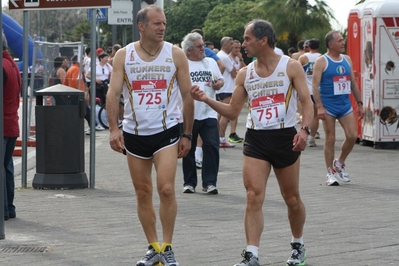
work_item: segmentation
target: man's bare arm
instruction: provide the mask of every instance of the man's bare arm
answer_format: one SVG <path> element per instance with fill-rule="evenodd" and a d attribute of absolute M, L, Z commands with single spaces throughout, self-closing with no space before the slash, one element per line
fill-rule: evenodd
<path fill-rule="evenodd" d="M 108 118 L 109 127 L 111 132 L 115 130 L 119 131 L 118 124 L 119 106 L 120 96 L 122 92 L 123 85 L 125 72 L 124 66 L 125 60 L 126 48 L 120 48 L 116 54 L 114 60 L 113 73 L 106 97 L 106 107 Z"/>
<path fill-rule="evenodd" d="M 297 61 L 291 59 L 288 64 L 287 71 L 288 75 L 292 81 L 292 84 L 296 90 L 302 105 L 302 126 L 310 126 L 313 116 L 313 103 L 312 103 L 308 87 L 307 86 L 306 77 L 301 64 Z"/>
<path fill-rule="evenodd" d="M 229 119 L 233 120 L 237 118 L 241 112 L 243 106 L 247 98 L 247 94 L 244 87 L 244 83 L 246 75 L 246 67 L 239 71 L 236 79 L 235 88 L 233 92 L 232 97 L 229 104 L 224 103 L 215 100 L 207 96 L 203 91 L 198 88 L 192 88 L 191 93 L 192 97 L 196 100 L 205 102 L 207 104 L 221 115 Z"/>

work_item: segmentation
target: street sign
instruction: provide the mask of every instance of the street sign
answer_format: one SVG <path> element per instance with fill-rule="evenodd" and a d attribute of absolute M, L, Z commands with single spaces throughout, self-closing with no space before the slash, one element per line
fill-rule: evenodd
<path fill-rule="evenodd" d="M 9 0 L 9 10 L 30 10 L 53 9 L 66 9 L 87 8 L 99 8 L 101 7 L 106 8 L 111 6 L 111 0 Z"/>
<path fill-rule="evenodd" d="M 108 9 L 108 24 L 113 25 L 132 25 L 133 20 L 133 16 L 132 12 L 133 4 L 131 0 L 112 0 L 111 4 L 111 8 Z"/>
<path fill-rule="evenodd" d="M 107 19 L 107 9 L 105 8 L 97 8 L 96 11 L 96 21 L 106 21 Z M 91 21 L 92 17 L 92 9 L 89 9 L 88 12 L 88 20 Z"/>

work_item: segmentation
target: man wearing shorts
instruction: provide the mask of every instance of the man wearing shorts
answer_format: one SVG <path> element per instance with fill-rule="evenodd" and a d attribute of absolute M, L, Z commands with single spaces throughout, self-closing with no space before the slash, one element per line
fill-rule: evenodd
<path fill-rule="evenodd" d="M 244 224 L 245 228 L 247 247 L 242 253 L 243 260 L 234 266 L 260 266 L 258 252 L 260 240 L 264 225 L 262 206 L 265 198 L 267 181 L 272 168 L 273 168 L 288 210 L 288 216 L 292 235 L 291 246 L 291 254 L 287 262 L 288 266 L 299 265 L 304 265 L 306 256 L 303 238 L 303 229 L 306 215 L 305 208 L 299 193 L 299 174 L 300 152 L 306 148 L 309 127 L 312 117 L 312 104 L 302 67 L 299 62 L 288 57 L 279 55 L 274 52 L 276 37 L 272 26 L 269 22 L 257 19 L 248 23 L 245 28 L 243 47 L 248 57 L 256 56 L 257 60 L 240 70 L 237 75 L 235 87 L 230 103 L 223 103 L 212 99 L 196 87 L 191 90 L 191 94 L 195 100 L 203 101 L 222 115 L 230 119 L 236 119 L 247 101 L 249 105 L 249 113 L 247 119 L 247 130 L 244 143 L 243 170 L 243 180 L 246 191 L 247 198 Z M 295 128 L 296 122 L 296 105 L 297 95 L 301 99 L 303 107 L 302 128 L 297 132 Z"/>
<path fill-rule="evenodd" d="M 328 49 L 327 53 L 317 59 L 314 65 L 312 87 L 313 85 L 313 93 L 317 108 L 317 118 L 322 119 L 326 138 L 324 148 L 325 163 L 327 168 L 326 185 L 331 186 L 339 185 L 338 180 L 344 182 L 350 182 L 350 178 L 346 170 L 345 160 L 353 148 L 357 138 L 357 131 L 355 118 L 349 96 L 352 92 L 356 100 L 358 107 L 357 109 L 358 117 L 363 118 L 364 114 L 363 105 L 360 92 L 357 85 L 352 69 L 352 63 L 350 57 L 342 54 L 345 50 L 345 43 L 344 39 L 338 31 L 330 31 L 325 38 L 325 42 Z M 336 118 L 344 130 L 345 134 L 345 139 L 341 147 L 341 151 L 338 158 L 334 160 L 335 130 L 335 122 Z"/>
<path fill-rule="evenodd" d="M 175 195 L 175 178 L 177 163 L 177 159 L 186 156 L 191 147 L 191 135 L 194 109 L 193 100 L 190 95 L 191 84 L 186 56 L 181 49 L 163 40 L 166 27 L 166 19 L 163 10 L 157 6 L 151 5 L 137 12 L 137 23 L 140 34 L 140 40 L 129 44 L 125 47 L 118 50 L 113 60 L 114 70 L 107 96 L 107 113 L 109 118 L 110 134 L 110 145 L 113 150 L 121 153 L 126 152 L 129 169 L 137 200 L 137 213 L 148 242 L 148 250 L 145 256 L 135 264 L 139 266 L 157 265 L 160 261 L 164 266 L 179 266 L 172 249 L 172 240 L 177 211 L 177 205 Z M 160 200 L 159 214 L 162 227 L 162 246 L 159 241 L 156 229 L 156 215 L 153 203 L 153 188 L 151 172 L 154 164 L 157 173 L 155 186 L 158 192 Z M 118 118 L 120 95 L 122 91 L 125 101 L 123 127 L 123 136 L 118 128 L 117 122 Z M 180 135 L 179 121 L 182 120 L 179 106 L 179 92 L 182 98 L 184 114 L 183 135 Z"/>
<path fill-rule="evenodd" d="M 320 41 L 316 39 L 312 39 L 308 41 L 309 52 L 305 53 L 304 55 L 300 56 L 298 60 L 302 65 L 304 69 L 306 76 L 308 88 L 313 102 L 313 106 L 314 114 L 311 125 L 311 132 L 308 145 L 310 147 L 316 147 L 315 137 L 319 126 L 319 120 L 317 116 L 317 108 L 314 101 L 312 88 L 312 84 L 313 70 L 314 64 L 317 58 L 322 55 L 318 52 L 320 45 Z"/>

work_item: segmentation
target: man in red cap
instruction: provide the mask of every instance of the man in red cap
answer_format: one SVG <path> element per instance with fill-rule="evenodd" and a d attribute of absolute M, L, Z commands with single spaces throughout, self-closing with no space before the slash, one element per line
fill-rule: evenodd
<path fill-rule="evenodd" d="M 96 51 L 97 56 L 105 51 L 101 48 L 97 48 Z"/>

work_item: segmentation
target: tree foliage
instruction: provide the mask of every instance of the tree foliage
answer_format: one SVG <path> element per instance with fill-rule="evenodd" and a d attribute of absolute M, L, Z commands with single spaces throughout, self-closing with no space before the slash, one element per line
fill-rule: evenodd
<path fill-rule="evenodd" d="M 323 0 L 315 0 L 313 5 L 307 0 L 178 0 L 173 2 L 171 10 L 169 5 L 165 5 L 165 12 L 167 20 L 167 28 L 165 40 L 174 43 L 180 43 L 185 35 L 195 28 L 203 29 L 207 40 L 218 46 L 220 39 L 224 36 L 230 36 L 241 41 L 245 24 L 254 18 L 261 18 L 269 21 L 274 25 L 278 38 L 278 46 L 285 51 L 291 46 L 295 46 L 299 39 L 317 38 L 322 40 L 324 36 L 331 28 L 329 19 L 334 19 L 331 9 L 327 6 Z M 83 35 L 86 44 L 90 44 L 90 23 L 87 18 L 87 10 L 81 9 L 65 9 L 61 10 L 44 10 L 40 11 L 34 10 L 30 11 L 30 35 L 44 36 L 47 41 L 61 42 L 66 41 L 79 41 Z M 100 46 L 105 47 L 112 44 L 112 26 L 105 22 L 99 22 L 101 31 L 100 40 Z M 117 43 L 124 44 L 124 40 L 131 42 L 132 25 L 117 26 Z M 3 7 L 4 12 L 11 16 L 22 25 L 23 21 L 23 11 L 10 11 Z M 126 34 L 126 39 L 122 38 L 124 30 Z M 359 4 L 365 0 L 359 0 Z"/>
<path fill-rule="evenodd" d="M 166 13 L 167 23 L 167 30 L 166 34 L 165 39 L 173 43 L 180 43 L 184 36 L 196 28 L 202 28 L 207 14 L 211 11 L 212 7 L 209 0 L 186 0 L 182 1 L 178 1 L 175 7 L 171 10 L 167 9 L 165 13 Z"/>
<path fill-rule="evenodd" d="M 322 0 L 314 0 L 315 4 L 311 5 L 308 0 L 283 0 L 279 1 L 271 0 L 262 0 L 255 10 L 260 10 L 264 19 L 266 19 L 272 23 L 278 36 L 279 43 L 286 48 L 291 47 L 295 47 L 298 41 L 302 39 L 308 39 L 316 37 L 315 35 L 309 35 L 310 33 L 319 35 L 320 32 L 324 32 L 324 34 L 331 30 L 330 18 L 331 19 L 335 20 L 332 11 L 326 3 Z"/>
<path fill-rule="evenodd" d="M 241 41 L 243 40 L 244 25 L 254 18 L 260 16 L 260 12 L 253 11 L 256 4 L 256 1 L 237 0 L 227 4 L 221 4 L 215 7 L 208 15 L 204 24 L 204 28 L 203 29 L 207 40 L 212 42 L 218 47 L 220 39 L 224 36 L 229 36 Z"/>

